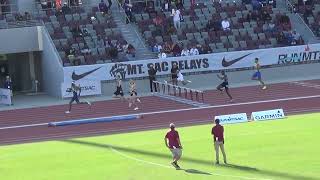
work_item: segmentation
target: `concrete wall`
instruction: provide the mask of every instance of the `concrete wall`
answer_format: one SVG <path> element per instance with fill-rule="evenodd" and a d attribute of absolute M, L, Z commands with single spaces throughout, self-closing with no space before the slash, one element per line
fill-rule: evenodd
<path fill-rule="evenodd" d="M 294 81 L 302 80 L 315 79 L 320 79 L 320 63 L 315 63 L 311 64 L 307 64 L 286 66 L 281 67 L 269 68 L 261 70 L 263 80 L 268 84 L 274 83 Z M 185 79 L 191 80 L 193 82 L 189 84 L 188 83 L 187 87 L 201 90 L 210 89 L 215 89 L 217 85 L 222 82 L 216 77 L 216 73 L 210 73 L 206 74 L 193 75 L 185 76 Z M 229 76 L 230 87 L 238 87 L 252 85 L 258 85 L 258 82 L 250 80 L 253 73 L 253 70 L 244 70 L 246 71 L 241 71 L 227 72 L 228 78 Z M 149 87 L 149 79 L 143 79 L 141 80 L 136 80 L 137 84 L 138 92 L 142 94 L 150 92 Z M 111 96 L 115 90 L 114 82 L 102 82 L 102 93 L 105 95 Z M 127 93 L 128 91 L 128 84 L 127 80 L 124 84 L 124 92 Z M 169 79 L 169 78 L 158 78 L 157 80 L 162 82 Z"/>
<path fill-rule="evenodd" d="M 41 50 L 39 46 L 38 36 L 38 32 L 37 27 L 26 27 L 22 28 L 4 29 L 0 29 L 0 54 L 19 53 L 24 52 L 37 51 Z"/>
<path fill-rule="evenodd" d="M 56 97 L 61 97 L 61 92 L 60 88 L 61 84 L 63 81 L 63 69 L 60 56 L 59 55 L 51 39 L 49 34 L 45 28 L 44 27 L 40 27 L 41 32 L 42 36 L 40 38 L 39 42 L 41 42 L 43 51 L 42 51 L 41 55 L 42 63 L 42 74 L 43 74 L 42 78 L 43 82 L 42 81 L 42 86 L 45 92 L 46 92 L 50 95 Z"/>

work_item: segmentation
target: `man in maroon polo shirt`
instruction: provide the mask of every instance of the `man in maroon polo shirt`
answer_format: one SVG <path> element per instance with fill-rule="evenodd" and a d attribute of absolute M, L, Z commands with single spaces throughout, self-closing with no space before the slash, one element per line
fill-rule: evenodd
<path fill-rule="evenodd" d="M 180 169 L 180 168 L 177 162 L 181 158 L 182 152 L 182 146 L 180 141 L 178 132 L 175 130 L 175 126 L 172 122 L 170 125 L 170 129 L 167 133 L 164 139 L 166 147 L 168 147 L 171 152 L 173 156 L 173 162 L 171 163 L 176 169 Z"/>
<path fill-rule="evenodd" d="M 216 126 L 213 127 L 212 130 L 211 134 L 213 135 L 214 144 L 215 148 L 216 156 L 216 164 L 219 164 L 219 148 L 220 148 L 223 155 L 225 165 L 226 163 L 227 165 L 226 156 L 226 155 L 224 147 L 224 129 L 222 125 L 220 125 L 220 121 L 221 120 L 217 119 L 215 121 Z"/>

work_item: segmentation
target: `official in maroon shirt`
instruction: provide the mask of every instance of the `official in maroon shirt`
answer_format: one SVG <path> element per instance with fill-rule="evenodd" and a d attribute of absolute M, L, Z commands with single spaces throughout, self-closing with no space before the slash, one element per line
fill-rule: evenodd
<path fill-rule="evenodd" d="M 182 146 L 180 141 L 178 132 L 175 130 L 175 126 L 172 122 L 170 125 L 170 129 L 167 133 L 164 139 L 165 140 L 165 144 L 167 148 L 169 148 L 173 156 L 173 162 L 171 163 L 176 169 L 180 169 L 180 168 L 177 162 L 181 158 L 182 152 Z"/>
<path fill-rule="evenodd" d="M 216 154 L 216 164 L 219 164 L 219 148 L 220 148 L 223 155 L 225 165 L 226 163 L 227 165 L 226 155 L 224 147 L 224 128 L 221 124 L 220 126 L 220 120 L 218 119 L 216 119 L 215 122 L 216 125 L 213 127 L 211 133 L 213 136 L 214 145 Z"/>

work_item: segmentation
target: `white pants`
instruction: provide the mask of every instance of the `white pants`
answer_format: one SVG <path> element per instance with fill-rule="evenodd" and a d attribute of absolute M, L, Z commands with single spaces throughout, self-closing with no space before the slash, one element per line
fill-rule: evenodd
<path fill-rule="evenodd" d="M 180 20 L 174 20 L 174 26 L 176 30 L 177 30 L 181 28 L 180 24 Z"/>

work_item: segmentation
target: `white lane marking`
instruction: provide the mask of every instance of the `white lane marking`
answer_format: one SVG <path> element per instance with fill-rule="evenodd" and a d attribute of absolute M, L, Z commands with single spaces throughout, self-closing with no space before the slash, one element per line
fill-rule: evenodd
<path fill-rule="evenodd" d="M 48 125 L 48 123 L 39 123 L 35 124 L 30 124 L 20 125 L 14 126 L 0 127 L 0 130 L 13 129 L 21 128 L 32 127 L 41 126 Z"/>
<path fill-rule="evenodd" d="M 249 102 L 235 103 L 231 104 L 215 105 L 203 107 L 197 107 L 180 109 L 170 110 L 157 111 L 141 113 L 131 114 L 122 115 L 114 116 L 110 116 L 95 118 L 88 118 L 85 120 L 95 120 L 103 118 L 117 118 L 131 116 L 136 116 L 151 115 L 167 113 L 179 112 L 197 110 L 208 109 L 215 108 L 228 107 L 246 105 L 259 104 L 264 103 L 277 102 L 294 100 L 298 100 L 316 98 L 320 98 L 320 95 L 315 95 L 311 96 L 305 96 L 297 97 L 285 98 L 269 100 L 253 101 Z M 0 130 L 10 129 L 19 128 L 30 127 L 35 126 L 39 126 L 48 125 L 48 123 L 40 123 L 38 124 L 33 124 L 21 125 L 13 126 L 1 127 Z M 56 121 L 59 122 L 61 121 Z"/>
<path fill-rule="evenodd" d="M 153 123 L 155 124 L 147 125 L 148 126 L 144 125 L 133 126 L 126 128 L 119 129 L 105 130 L 88 130 L 84 132 L 77 133 L 72 133 L 68 132 L 55 134 L 48 134 L 44 137 L 33 136 L 26 138 L 11 138 L 1 142 L 0 147 L 1 146 L 3 146 L 1 144 L 12 144 L 24 142 L 37 141 L 52 140 L 62 138 L 74 137 L 95 136 L 113 134 L 111 133 L 131 132 L 135 131 L 152 130 L 161 128 L 165 128 L 168 126 L 161 123 Z M 178 122 L 177 125 L 183 126 L 194 125 L 199 125 L 213 122 L 210 118 L 206 120 L 191 120 L 182 122 Z M 308 113 L 320 112 L 320 108 L 315 109 L 315 108 L 311 109 L 308 109 L 288 111 L 285 113 L 289 114 Z"/>
<path fill-rule="evenodd" d="M 142 159 L 136 158 L 127 154 L 124 153 L 110 146 L 109 145 L 110 150 L 117 154 L 126 158 L 129 159 L 146 164 L 150 165 L 157 166 L 170 169 L 174 169 L 173 167 L 166 165 L 153 162 L 144 160 Z M 272 179 L 261 178 L 257 178 L 242 176 L 231 175 L 216 173 L 209 172 L 211 175 L 218 176 L 234 178 L 240 179 L 257 180 L 270 180 Z"/>
<path fill-rule="evenodd" d="M 320 85 L 318 84 L 311 83 L 307 82 L 291 82 L 291 84 L 298 85 L 298 86 L 307 87 L 311 88 L 320 89 Z"/>

